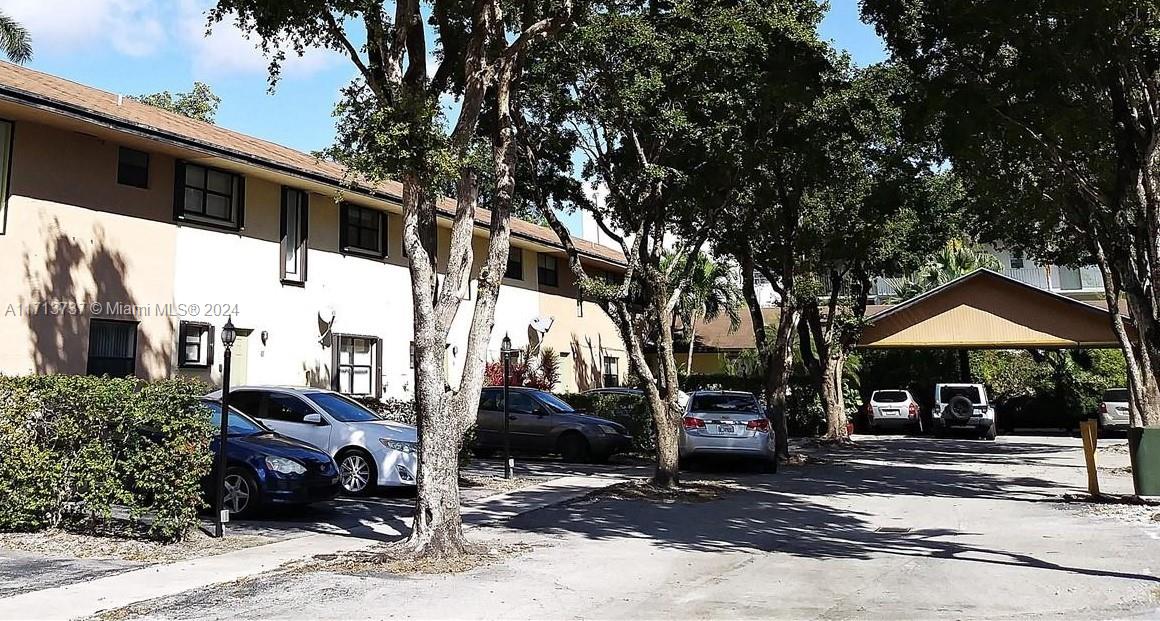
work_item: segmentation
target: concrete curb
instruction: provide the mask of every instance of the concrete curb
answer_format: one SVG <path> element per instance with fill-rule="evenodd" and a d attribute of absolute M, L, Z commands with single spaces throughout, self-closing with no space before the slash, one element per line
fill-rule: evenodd
<path fill-rule="evenodd" d="M 71 619 L 91 616 L 101 612 L 213 585 L 237 580 L 274 570 L 287 563 L 321 554 L 343 553 L 369 548 L 381 540 L 330 534 L 315 534 L 212 556 L 143 568 L 89 581 L 20 594 L 0 600 L 0 620 L 37 619 Z M 464 524 L 479 526 L 489 525 L 582 496 L 625 480 L 618 478 L 567 476 L 523 488 L 485 497 L 463 508 Z"/>

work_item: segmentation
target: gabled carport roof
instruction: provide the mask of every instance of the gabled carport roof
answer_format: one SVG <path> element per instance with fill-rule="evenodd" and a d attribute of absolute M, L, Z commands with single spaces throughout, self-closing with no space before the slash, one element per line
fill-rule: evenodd
<path fill-rule="evenodd" d="M 1035 348 L 1113 347 L 1118 345 L 1107 310 L 1030 285 L 990 270 L 979 269 L 870 317 L 857 346 L 867 348 L 989 348 L 1002 349 Z M 1128 325 L 1130 337 L 1135 331 Z"/>

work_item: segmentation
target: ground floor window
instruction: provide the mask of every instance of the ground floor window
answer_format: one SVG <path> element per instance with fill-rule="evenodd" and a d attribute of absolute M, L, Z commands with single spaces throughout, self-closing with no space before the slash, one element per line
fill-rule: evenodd
<path fill-rule="evenodd" d="M 334 389 L 341 393 L 358 396 L 381 396 L 381 339 L 374 337 L 337 334 L 334 343 Z"/>
<path fill-rule="evenodd" d="M 213 358 L 213 326 L 207 323 L 193 322 L 181 322 L 179 332 L 179 367 L 186 368 L 208 368 Z"/>
<path fill-rule="evenodd" d="M 108 375 L 112 377 L 134 376 L 137 339 L 137 322 L 130 321 L 90 319 L 87 367 L 87 375 Z"/>
<path fill-rule="evenodd" d="M 619 387 L 619 361 L 617 357 L 605 356 L 603 359 L 603 387 Z"/>

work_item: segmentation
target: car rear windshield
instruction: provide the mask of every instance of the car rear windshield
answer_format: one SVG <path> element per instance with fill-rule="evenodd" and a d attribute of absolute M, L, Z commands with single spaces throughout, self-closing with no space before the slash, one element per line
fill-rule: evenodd
<path fill-rule="evenodd" d="M 330 415 L 340 422 L 370 422 L 382 420 L 382 418 L 370 410 L 343 396 L 331 393 L 307 393 L 305 396 L 320 407 Z"/>
<path fill-rule="evenodd" d="M 1104 395 L 1104 401 L 1109 402 L 1128 402 L 1129 400 L 1128 389 L 1108 389 Z"/>
<path fill-rule="evenodd" d="M 692 402 L 690 409 L 697 412 L 758 412 L 758 405 L 756 399 L 749 395 L 715 394 L 697 394 L 692 397 Z"/>
<path fill-rule="evenodd" d="M 941 388 L 940 397 L 940 402 L 947 403 L 957 396 L 964 396 L 969 399 L 975 404 L 982 403 L 982 398 L 978 387 L 974 386 L 945 386 Z"/>
<path fill-rule="evenodd" d="M 908 396 L 905 391 L 887 390 L 875 392 L 872 397 L 872 400 L 879 402 L 890 403 L 898 403 L 908 401 Z"/>

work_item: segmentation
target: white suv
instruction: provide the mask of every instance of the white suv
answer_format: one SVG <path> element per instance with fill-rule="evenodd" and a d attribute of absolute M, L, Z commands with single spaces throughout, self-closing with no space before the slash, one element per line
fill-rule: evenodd
<path fill-rule="evenodd" d="M 990 405 L 985 388 L 982 384 L 956 383 L 936 384 L 931 422 L 937 435 L 951 429 L 963 429 L 974 430 L 980 438 L 995 440 L 997 433 L 994 408 Z"/>
<path fill-rule="evenodd" d="M 920 407 L 909 390 L 895 389 L 877 390 L 872 393 L 866 408 L 870 429 L 874 432 L 884 428 L 912 428 L 921 433 L 923 429 L 922 421 L 919 415 Z"/>

